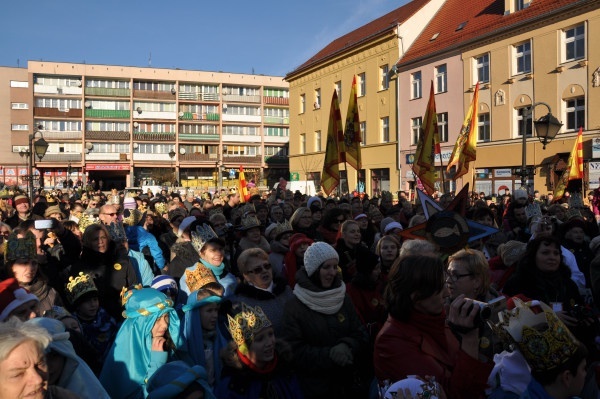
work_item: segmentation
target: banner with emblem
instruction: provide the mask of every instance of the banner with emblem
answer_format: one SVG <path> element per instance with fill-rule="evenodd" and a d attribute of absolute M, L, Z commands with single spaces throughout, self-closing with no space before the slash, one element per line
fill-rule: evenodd
<path fill-rule="evenodd" d="M 469 163 L 476 160 L 476 145 L 478 137 L 478 100 L 479 82 L 477 82 L 474 93 L 473 98 L 465 118 L 456 143 L 455 144 L 450 160 L 447 167 L 447 171 L 449 172 L 454 165 L 457 170 L 452 180 L 456 180 L 468 172 Z"/>
<path fill-rule="evenodd" d="M 340 161 L 342 162 L 346 162 L 358 171 L 362 168 L 361 151 L 360 147 L 361 139 L 360 124 L 357 99 L 356 74 L 353 79 L 349 100 L 348 110 L 345 123 L 345 129 L 342 137 L 339 141 Z"/>

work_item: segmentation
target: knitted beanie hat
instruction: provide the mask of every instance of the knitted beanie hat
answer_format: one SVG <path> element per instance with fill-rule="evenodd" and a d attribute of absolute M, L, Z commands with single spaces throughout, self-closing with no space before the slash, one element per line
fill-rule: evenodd
<path fill-rule="evenodd" d="M 497 252 L 500 257 L 505 266 L 510 266 L 517 262 L 525 252 L 527 244 L 519 241 L 512 240 L 502 244 L 498 246 Z"/>
<path fill-rule="evenodd" d="M 331 259 L 335 259 L 339 261 L 339 257 L 335 249 L 330 245 L 324 242 L 316 242 L 310 246 L 309 246 L 304 255 L 304 267 L 309 277 L 325 262 Z"/>
<path fill-rule="evenodd" d="M 11 313 L 18 307 L 32 300 L 38 302 L 40 301 L 36 296 L 24 288 L 20 287 L 16 279 L 14 278 L 10 278 L 1 282 L 0 283 L 0 322 L 5 321 Z"/>
<path fill-rule="evenodd" d="M 137 204 L 134 198 L 132 197 L 125 197 L 123 203 L 123 208 L 126 209 L 135 209 L 137 208 Z"/>

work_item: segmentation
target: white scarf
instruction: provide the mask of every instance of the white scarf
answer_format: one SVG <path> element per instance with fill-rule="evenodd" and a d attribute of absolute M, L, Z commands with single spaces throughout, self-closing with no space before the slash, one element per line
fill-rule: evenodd
<path fill-rule="evenodd" d="M 296 297 L 303 303 L 311 309 L 319 313 L 330 315 L 337 313 L 343 305 L 346 292 L 346 287 L 343 281 L 339 287 L 324 291 L 318 292 L 309 290 L 302 287 L 298 284 L 295 285 L 293 292 Z"/>

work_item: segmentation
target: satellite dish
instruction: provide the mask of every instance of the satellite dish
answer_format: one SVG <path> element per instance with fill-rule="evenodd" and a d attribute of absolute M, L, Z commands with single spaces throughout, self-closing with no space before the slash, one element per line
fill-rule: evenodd
<path fill-rule="evenodd" d="M 184 147 L 180 147 L 179 151 L 181 155 L 184 155 L 186 153 L 186 149 Z"/>
<path fill-rule="evenodd" d="M 89 150 L 93 149 L 93 144 L 89 142 L 86 142 L 85 147 L 88 151 Z"/>
<path fill-rule="evenodd" d="M 90 108 L 91 106 L 91 102 L 87 101 L 84 103 L 85 108 Z"/>
<path fill-rule="evenodd" d="M 133 146 L 134 149 L 137 149 L 139 145 L 137 144 L 139 143 L 134 143 Z"/>
<path fill-rule="evenodd" d="M 180 117 L 183 117 L 184 116 L 184 112 L 182 111 L 180 111 L 179 114 Z"/>
<path fill-rule="evenodd" d="M 175 95 L 176 94 L 176 90 L 175 87 L 172 87 L 171 92 L 172 95 Z"/>
<path fill-rule="evenodd" d="M 136 111 L 137 111 L 139 115 L 140 113 L 141 115 L 142 111 L 141 107 L 137 107 Z"/>
<path fill-rule="evenodd" d="M 77 86 L 80 87 L 82 86 L 82 81 L 81 80 L 77 80 Z"/>
<path fill-rule="evenodd" d="M 139 123 L 138 122 L 134 122 L 133 124 L 134 128 L 138 128 L 139 127 Z"/>

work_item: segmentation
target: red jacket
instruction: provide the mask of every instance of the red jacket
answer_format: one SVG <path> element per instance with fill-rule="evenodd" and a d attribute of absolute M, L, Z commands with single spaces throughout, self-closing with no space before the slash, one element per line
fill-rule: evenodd
<path fill-rule="evenodd" d="M 445 324 L 444 316 L 440 316 L 441 320 L 440 328 L 444 328 L 447 342 L 447 350 L 440 346 L 432 336 L 419 329 L 414 325 L 396 320 L 389 315 L 387 320 L 377 337 L 375 344 L 374 357 L 375 374 L 380 382 L 388 379 L 392 382 L 407 378 L 407 375 L 416 375 L 421 377 L 434 376 L 444 389 L 448 399 L 475 399 L 483 396 L 487 383 L 487 379 L 493 367 L 493 363 L 483 363 L 471 357 L 460 349 L 460 343 Z"/>

